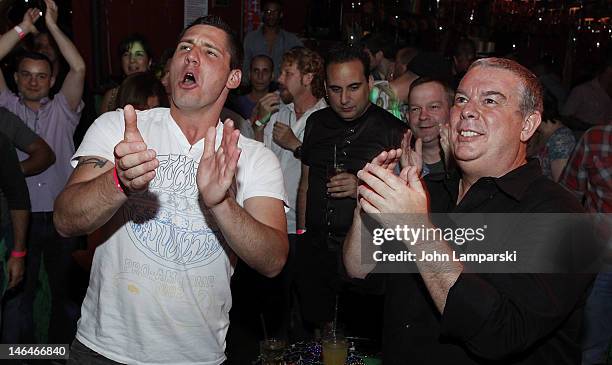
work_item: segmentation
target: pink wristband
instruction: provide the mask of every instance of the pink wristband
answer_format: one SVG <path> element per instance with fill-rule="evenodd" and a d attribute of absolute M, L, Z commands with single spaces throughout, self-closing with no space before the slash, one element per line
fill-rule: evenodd
<path fill-rule="evenodd" d="M 306 233 L 306 229 L 297 229 L 296 232 L 297 235 L 301 235 L 305 233 Z"/>
<path fill-rule="evenodd" d="M 12 250 L 10 256 L 16 258 L 22 258 L 26 256 L 27 252 L 28 251 L 18 251 Z"/>
<path fill-rule="evenodd" d="M 113 176 L 116 187 L 119 191 L 125 194 L 125 192 L 121 185 L 120 181 L 119 180 L 117 171 L 116 166 L 115 166 L 113 170 Z"/>

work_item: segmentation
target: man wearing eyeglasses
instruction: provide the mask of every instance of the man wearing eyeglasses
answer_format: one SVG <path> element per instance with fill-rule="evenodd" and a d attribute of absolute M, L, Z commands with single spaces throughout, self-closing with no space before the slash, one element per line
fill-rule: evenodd
<path fill-rule="evenodd" d="M 283 16 L 282 5 L 281 0 L 264 0 L 261 7 L 262 11 L 263 24 L 257 29 L 248 33 L 244 38 L 244 46 L 243 80 L 249 81 L 250 60 L 255 56 L 260 55 L 266 55 L 272 58 L 274 62 L 274 72 L 273 79 L 276 79 L 280 73 L 280 67 L 282 63 L 282 57 L 284 53 L 295 47 L 302 47 L 304 43 L 294 34 L 281 29 L 281 24 Z"/>

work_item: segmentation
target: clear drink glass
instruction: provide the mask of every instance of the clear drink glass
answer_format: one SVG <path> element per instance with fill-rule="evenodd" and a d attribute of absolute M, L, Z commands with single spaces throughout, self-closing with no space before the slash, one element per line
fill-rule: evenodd
<path fill-rule="evenodd" d="M 337 334 L 332 334 L 322 340 L 322 345 L 323 361 L 324 365 L 345 365 L 347 359 L 348 351 L 348 342 L 344 336 Z"/>

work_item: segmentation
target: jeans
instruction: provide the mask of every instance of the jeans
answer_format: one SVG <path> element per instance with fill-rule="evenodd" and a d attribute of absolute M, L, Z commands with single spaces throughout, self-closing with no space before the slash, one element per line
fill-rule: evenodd
<path fill-rule="evenodd" d="M 66 365 L 82 365 L 80 364 L 89 365 L 121 365 L 121 363 L 111 360 L 92 350 L 86 346 L 76 339 L 74 339 L 70 348 L 70 355 Z M 226 365 L 226 362 L 221 365 Z"/>
<path fill-rule="evenodd" d="M 598 274 L 593 285 L 592 291 L 587 300 L 584 314 L 585 322 L 585 330 L 583 340 L 583 349 L 582 364 L 586 365 L 605 364 L 605 357 L 612 343 L 612 268 L 607 267 L 608 272 L 602 272 Z"/>
<path fill-rule="evenodd" d="M 66 365 L 76 365 L 80 364 L 93 365 L 116 365 L 121 363 L 111 360 L 92 350 L 86 346 L 76 339 L 74 339 L 70 348 L 70 352 L 69 359 Z"/>

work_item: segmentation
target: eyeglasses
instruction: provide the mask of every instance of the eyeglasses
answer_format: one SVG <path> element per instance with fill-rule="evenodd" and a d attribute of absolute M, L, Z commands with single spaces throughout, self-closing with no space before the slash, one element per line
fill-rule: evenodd
<path fill-rule="evenodd" d="M 263 11 L 264 14 L 268 14 L 268 15 L 272 14 L 276 14 L 280 13 L 280 9 L 267 9 Z"/>

